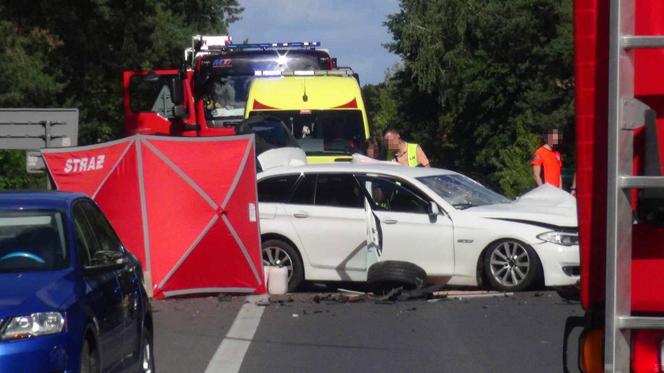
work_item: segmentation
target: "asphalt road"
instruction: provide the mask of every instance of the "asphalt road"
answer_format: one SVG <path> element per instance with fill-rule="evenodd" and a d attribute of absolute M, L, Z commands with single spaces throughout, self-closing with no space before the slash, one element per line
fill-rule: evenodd
<path fill-rule="evenodd" d="M 582 315 L 579 304 L 563 301 L 555 292 L 530 292 L 504 297 L 406 301 L 379 305 L 373 300 L 345 303 L 330 301 L 314 302 L 315 293 L 300 293 L 265 306 L 262 316 L 241 364 L 242 372 L 539 372 L 562 372 L 563 335 L 566 317 Z M 155 358 L 158 372 L 204 372 L 208 364 L 245 301 L 245 297 L 205 297 L 155 302 Z"/>

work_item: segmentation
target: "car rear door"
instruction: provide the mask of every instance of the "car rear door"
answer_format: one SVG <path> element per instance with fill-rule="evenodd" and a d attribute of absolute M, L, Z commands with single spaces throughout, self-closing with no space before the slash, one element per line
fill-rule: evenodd
<path fill-rule="evenodd" d="M 99 349 L 102 357 L 103 371 L 119 368 L 123 355 L 123 339 L 124 319 L 122 301 L 122 294 L 118 277 L 115 271 L 111 270 L 104 271 L 83 271 L 85 284 L 82 303 L 90 310 L 98 326 Z M 94 254 L 101 250 L 94 230 L 90 223 L 85 212 L 85 201 L 79 201 L 74 205 L 72 210 L 79 266 L 91 266 Z"/>
<path fill-rule="evenodd" d="M 303 255 L 307 255 L 310 264 L 318 269 L 329 270 L 329 279 L 360 281 L 366 279 L 366 253 L 367 239 L 363 192 L 352 174 L 320 173 L 322 174 L 304 174 L 297 185 L 289 204 L 285 205 L 292 223 L 303 246 Z"/>
<path fill-rule="evenodd" d="M 426 195 L 405 181 L 383 176 L 357 176 L 372 197 L 374 213 L 378 218 L 382 235 L 380 260 L 390 260 L 411 262 L 423 268 L 429 276 L 450 276 L 454 274 L 454 235 L 452 221 L 444 214 L 433 215 L 429 213 L 430 207 L 430 201 Z"/>

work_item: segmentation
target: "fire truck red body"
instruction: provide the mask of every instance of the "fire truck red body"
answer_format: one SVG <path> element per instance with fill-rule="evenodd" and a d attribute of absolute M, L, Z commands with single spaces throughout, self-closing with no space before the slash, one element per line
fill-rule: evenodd
<path fill-rule="evenodd" d="M 624 32 L 639 36 L 664 35 L 664 2 L 660 0 L 609 1 L 601 0 L 574 0 L 574 13 L 576 135 L 577 151 L 577 193 L 581 258 L 581 304 L 588 313 L 587 329 L 581 350 L 581 364 L 585 371 L 624 371 L 606 362 L 596 363 L 604 359 L 606 345 L 595 346 L 604 339 L 606 327 L 612 314 L 607 304 L 612 278 L 607 278 L 607 236 L 612 228 L 607 219 L 612 205 L 607 202 L 611 167 L 610 136 L 607 123 L 610 119 L 610 91 L 616 75 L 611 73 L 610 30 L 618 21 Z M 650 317 L 654 320 L 664 316 L 664 220 L 662 216 L 662 195 L 655 193 L 644 194 L 643 189 L 633 188 L 630 201 L 634 215 L 631 236 L 631 274 L 628 296 L 632 315 Z M 649 38 L 641 38 L 637 45 L 621 58 L 622 68 L 631 67 L 629 84 L 633 86 L 633 97 L 651 108 L 654 116 L 650 126 L 642 126 L 633 130 L 633 175 L 662 176 L 664 154 L 664 48 L 653 45 L 657 42 L 654 37 L 647 46 Z M 651 328 L 636 328 L 629 333 L 630 364 L 632 372 L 663 372 L 664 330 L 655 322 Z M 629 21 L 633 19 L 633 30 L 624 30 Z M 623 38 L 623 45 L 629 45 L 630 40 Z M 622 5 L 622 13 L 615 12 Z"/>
<path fill-rule="evenodd" d="M 244 44 L 231 44 L 229 36 L 197 36 L 192 37 L 192 47 L 184 51 L 187 62 L 180 69 L 140 71 L 126 71 L 123 77 L 125 124 L 125 135 L 143 134 L 179 136 L 222 136 L 235 134 L 237 126 L 242 120 L 250 82 L 257 76 L 296 71 L 329 70 L 336 68 L 336 59 L 331 57 L 327 50 L 321 49 L 319 42 L 291 42 Z"/>

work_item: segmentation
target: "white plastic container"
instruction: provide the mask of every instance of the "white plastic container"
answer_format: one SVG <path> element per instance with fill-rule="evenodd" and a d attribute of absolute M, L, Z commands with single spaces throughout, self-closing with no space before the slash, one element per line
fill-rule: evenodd
<path fill-rule="evenodd" d="M 276 295 L 282 295 L 287 293 L 288 289 L 288 270 L 286 267 L 282 267 L 270 266 L 268 274 L 268 290 L 269 294 Z"/>
<path fill-rule="evenodd" d="M 269 277 L 269 273 L 271 266 L 263 266 L 264 272 L 264 280 L 265 288 L 268 289 Z"/>

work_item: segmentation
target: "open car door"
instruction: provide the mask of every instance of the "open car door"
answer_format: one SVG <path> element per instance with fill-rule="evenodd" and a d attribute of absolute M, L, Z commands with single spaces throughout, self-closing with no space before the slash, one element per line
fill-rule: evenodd
<path fill-rule="evenodd" d="M 125 71 L 123 75 L 125 130 L 125 135 L 129 136 L 138 134 L 163 135 L 177 135 L 176 116 L 184 116 L 184 108 L 181 104 L 184 99 L 182 83 L 178 83 L 179 70 L 151 70 L 149 71 Z M 193 109 L 190 113 L 193 117 Z"/>
<path fill-rule="evenodd" d="M 371 197 L 366 190 L 371 190 L 371 181 L 364 181 L 365 187 L 363 190 L 365 194 L 365 205 L 367 229 L 367 248 L 366 252 L 367 256 L 366 269 L 370 268 L 372 264 L 380 261 L 382 250 L 382 233 L 380 223 L 380 221 L 374 212 Z"/>

